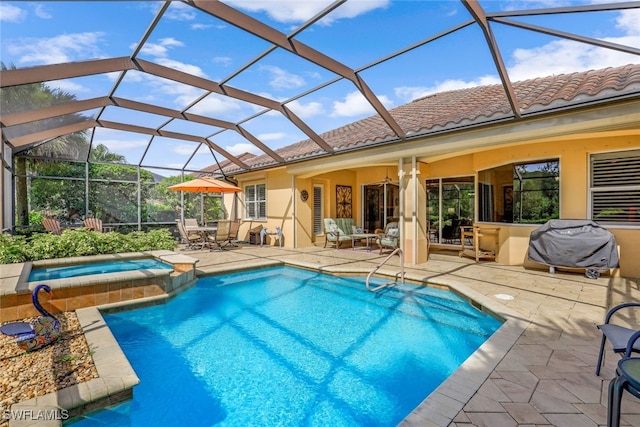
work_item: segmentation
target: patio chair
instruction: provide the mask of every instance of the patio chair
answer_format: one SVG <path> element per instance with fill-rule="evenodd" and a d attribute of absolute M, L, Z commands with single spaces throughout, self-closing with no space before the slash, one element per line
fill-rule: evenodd
<path fill-rule="evenodd" d="M 185 226 L 187 230 L 192 227 L 198 227 L 199 225 L 196 218 L 185 218 L 184 223 Z"/>
<path fill-rule="evenodd" d="M 181 238 L 183 244 L 184 242 L 187 246 L 187 249 L 199 249 L 203 248 L 205 243 L 203 235 L 197 232 L 193 231 L 188 231 L 180 220 L 176 221 Z"/>
<path fill-rule="evenodd" d="M 640 335 L 640 330 L 632 335 L 627 344 L 623 358 L 619 361 L 616 371 L 616 376 L 609 382 L 608 397 L 608 402 L 607 427 L 619 427 L 622 397 L 624 390 L 626 390 L 635 397 L 640 398 L 640 358 L 636 357 L 630 357 L 631 352 L 634 351 L 634 347 Z"/>
<path fill-rule="evenodd" d="M 207 235 L 207 239 L 215 246 L 211 250 L 224 250 L 224 246 L 229 238 L 231 227 L 231 221 L 227 220 L 219 220 L 218 223 L 216 233 Z"/>
<path fill-rule="evenodd" d="M 396 222 L 389 222 L 385 228 L 384 233 L 380 234 L 376 240 L 376 242 L 379 246 L 380 250 L 381 255 L 383 250 L 385 248 L 395 249 L 399 247 L 399 243 L 400 239 L 398 223 Z"/>
<path fill-rule="evenodd" d="M 85 228 L 91 230 L 93 230 L 97 232 L 103 232 L 103 229 L 102 220 L 101 220 L 97 218 L 86 218 L 83 222 Z"/>
<path fill-rule="evenodd" d="M 622 309 L 629 309 L 633 307 L 640 307 L 640 302 L 630 302 L 617 305 L 609 310 L 605 318 L 605 323 L 597 326 L 602 333 L 602 337 L 595 374 L 599 375 L 601 367 L 603 363 L 604 355 L 605 343 L 607 339 L 611 342 L 613 352 L 621 354 L 627 350 L 627 345 L 630 339 L 638 330 L 611 323 L 610 322 L 613 316 L 617 313 Z M 640 342 L 638 343 L 633 343 L 632 347 L 630 351 L 640 352 Z"/>
<path fill-rule="evenodd" d="M 225 246 L 227 245 L 235 247 L 237 247 L 237 245 L 233 243 L 238 239 L 238 234 L 239 230 L 240 222 L 239 220 L 235 220 L 230 223 L 230 228 L 228 237 L 226 241 Z"/>
<path fill-rule="evenodd" d="M 42 222 L 45 229 L 46 230 L 50 232 L 52 234 L 59 235 L 62 233 L 62 229 L 60 223 L 57 219 L 49 218 L 45 218 Z"/>

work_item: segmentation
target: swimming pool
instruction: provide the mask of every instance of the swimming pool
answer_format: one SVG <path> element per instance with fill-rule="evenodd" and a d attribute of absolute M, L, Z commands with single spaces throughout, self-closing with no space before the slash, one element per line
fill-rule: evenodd
<path fill-rule="evenodd" d="M 172 269 L 173 267 L 161 261 L 154 258 L 146 258 L 144 259 L 133 259 L 72 265 L 41 268 L 35 268 L 31 270 L 28 280 L 30 282 L 57 279 L 61 279 L 89 275 L 128 271 L 148 269 Z"/>
<path fill-rule="evenodd" d="M 74 426 L 108 425 L 208 425 L 396 425 L 448 376 L 501 325 L 500 321 L 481 312 L 453 293 L 436 289 L 407 285 L 399 289 L 391 288 L 378 295 L 365 291 L 364 278 L 334 277 L 286 266 L 200 279 L 196 286 L 164 305 L 105 315 L 105 319 L 141 380 L 134 390 L 134 400 L 85 417 Z"/>

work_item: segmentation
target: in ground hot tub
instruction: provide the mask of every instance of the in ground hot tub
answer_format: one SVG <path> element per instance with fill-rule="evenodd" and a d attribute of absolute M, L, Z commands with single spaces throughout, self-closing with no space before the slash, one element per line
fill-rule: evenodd
<path fill-rule="evenodd" d="M 31 301 L 31 291 L 37 284 L 45 283 L 53 289 L 53 298 L 49 299 L 43 298 L 43 304 L 50 312 L 69 311 L 84 307 L 99 306 L 150 297 L 156 297 L 172 295 L 180 289 L 185 289 L 196 283 L 196 265 L 197 259 L 170 251 L 149 251 L 132 253 L 45 260 L 24 263 L 20 276 L 14 283 L 4 283 L 0 293 L 0 304 L 3 308 L 0 318 L 0 322 L 15 320 L 38 315 Z"/>

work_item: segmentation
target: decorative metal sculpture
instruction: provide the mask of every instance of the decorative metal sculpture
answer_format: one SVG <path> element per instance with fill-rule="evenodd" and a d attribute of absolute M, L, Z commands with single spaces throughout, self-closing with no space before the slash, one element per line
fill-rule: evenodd
<path fill-rule="evenodd" d="M 352 187 L 350 186 L 336 185 L 336 218 L 352 218 Z"/>

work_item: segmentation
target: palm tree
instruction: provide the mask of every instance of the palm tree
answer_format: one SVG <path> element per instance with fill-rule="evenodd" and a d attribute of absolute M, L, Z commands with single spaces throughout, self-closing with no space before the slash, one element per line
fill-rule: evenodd
<path fill-rule="evenodd" d="M 76 96 L 58 89 L 52 89 L 44 83 L 35 83 L 11 87 L 2 89 L 2 97 L 0 97 L 0 107 L 3 114 L 9 114 L 56 105 L 67 103 L 76 100 Z M 81 152 L 85 151 L 89 143 L 85 131 L 62 136 L 46 142 L 29 149 L 29 154 L 45 158 L 53 158 L 60 157 L 69 158 L 70 154 L 75 159 Z M 16 196 L 16 225 L 29 225 L 28 208 L 28 190 L 27 177 L 28 162 L 26 157 L 14 155 L 14 165 Z M 82 116 L 77 114 L 60 116 L 31 123 L 21 126 L 31 130 L 49 129 L 86 119 Z M 4 63 L 0 62 L 0 70 L 16 69 L 15 64 L 8 68 Z"/>
<path fill-rule="evenodd" d="M 126 159 L 124 155 L 112 152 L 109 151 L 108 147 L 102 144 L 99 144 L 93 148 L 91 154 L 91 160 L 96 162 L 113 163 L 117 163 L 122 164 L 126 163 Z"/>

